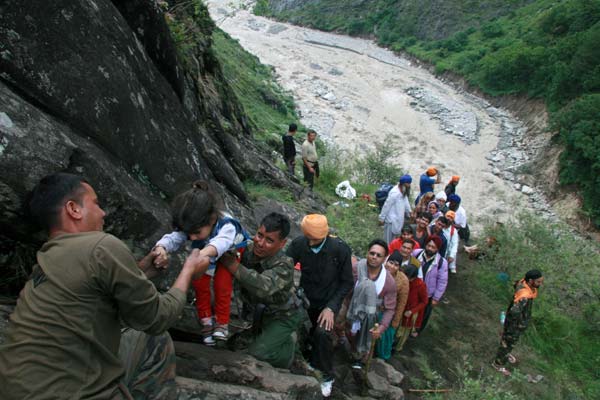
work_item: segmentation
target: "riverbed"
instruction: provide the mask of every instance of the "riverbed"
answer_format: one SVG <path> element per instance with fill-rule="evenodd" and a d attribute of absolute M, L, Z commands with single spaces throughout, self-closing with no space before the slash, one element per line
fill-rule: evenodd
<path fill-rule="evenodd" d="M 522 124 L 507 112 L 492 106 L 485 100 L 443 81 L 406 59 L 378 46 L 372 41 L 312 30 L 259 17 L 251 13 L 252 1 L 207 0 L 212 17 L 219 27 L 236 39 L 246 50 L 255 55 L 264 63 L 274 67 L 280 85 L 292 93 L 299 110 L 302 124 L 316 130 L 322 139 L 330 144 L 347 159 L 361 155 L 381 142 L 396 149 L 395 163 L 413 176 L 413 191 L 418 191 L 418 177 L 430 166 L 436 166 L 442 175 L 442 184 L 436 185 L 436 191 L 442 190 L 452 174 L 462 178 L 457 191 L 468 214 L 470 226 L 477 232 L 485 221 L 505 221 L 520 209 L 533 209 L 530 204 L 535 202 L 537 213 L 543 197 L 533 189 L 518 182 L 519 168 L 528 162 L 528 156 L 518 148 L 524 131 Z M 541 206 L 545 217 L 553 217 L 552 212 Z"/>

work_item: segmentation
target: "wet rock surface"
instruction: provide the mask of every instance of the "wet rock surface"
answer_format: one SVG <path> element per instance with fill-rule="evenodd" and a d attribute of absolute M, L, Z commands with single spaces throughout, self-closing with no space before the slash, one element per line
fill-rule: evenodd
<path fill-rule="evenodd" d="M 197 27 L 198 42 L 186 60 L 179 56 L 165 20 L 164 11 L 153 2 L 134 0 L 113 3 L 107 0 L 39 2 L 10 0 L 3 3 L 0 15 L 0 71 L 0 167 L 3 172 L 0 182 L 0 237 L 1 243 L 0 274 L 29 270 L 35 261 L 35 252 L 44 240 L 44 234 L 28 222 L 24 204 L 26 196 L 42 176 L 59 171 L 81 174 L 94 186 L 107 213 L 104 229 L 124 240 L 139 256 L 147 251 L 161 234 L 170 229 L 169 203 L 176 194 L 190 187 L 191 182 L 200 179 L 211 180 L 223 197 L 228 210 L 252 230 L 255 226 L 254 214 L 242 182 L 248 179 L 289 190 L 302 196 L 302 187 L 288 179 L 271 157 L 256 145 L 240 105 L 236 101 L 210 49 L 213 24 L 209 18 Z M 16 293 L 27 276 L 26 271 L 20 279 L 0 280 Z M 177 10 L 183 18 L 189 4 L 183 3 Z"/>

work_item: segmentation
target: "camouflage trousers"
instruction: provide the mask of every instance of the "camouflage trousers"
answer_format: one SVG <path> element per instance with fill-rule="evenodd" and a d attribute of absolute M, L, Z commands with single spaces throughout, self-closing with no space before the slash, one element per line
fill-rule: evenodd
<path fill-rule="evenodd" d="M 298 309 L 283 317 L 273 317 L 267 316 L 263 317 L 262 328 L 261 332 L 254 340 L 248 349 L 248 353 L 258 359 L 267 362 L 277 368 L 289 368 L 298 349 L 298 331 L 305 318 L 305 313 L 304 309 Z"/>
<path fill-rule="evenodd" d="M 497 351 L 496 357 L 494 362 L 498 365 L 505 365 L 508 361 L 508 356 L 524 330 L 524 328 L 520 328 L 516 323 L 511 323 L 508 321 L 506 321 L 503 332 L 500 345 Z"/>
<path fill-rule="evenodd" d="M 174 346 L 170 336 L 167 332 L 156 336 L 152 336 L 145 333 L 131 329 L 125 329 L 122 333 L 119 351 L 119 355 L 125 370 L 125 374 L 119 386 L 121 393 L 112 399 L 125 399 L 129 400 L 148 399 L 177 399 L 177 389 L 175 381 L 176 371 L 176 360 Z"/>

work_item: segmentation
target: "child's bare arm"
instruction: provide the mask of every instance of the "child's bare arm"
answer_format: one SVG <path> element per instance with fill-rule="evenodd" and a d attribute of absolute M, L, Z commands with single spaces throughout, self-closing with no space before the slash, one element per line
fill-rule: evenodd
<path fill-rule="evenodd" d="M 205 256 L 212 257 L 216 257 L 218 254 L 216 247 L 211 244 L 209 244 L 204 247 L 204 248 L 200 250 L 200 255 Z"/>

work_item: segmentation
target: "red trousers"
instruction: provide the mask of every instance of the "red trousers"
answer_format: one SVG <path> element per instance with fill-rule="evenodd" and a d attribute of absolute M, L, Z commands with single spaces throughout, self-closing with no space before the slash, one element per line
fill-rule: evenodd
<path fill-rule="evenodd" d="M 216 323 L 221 324 L 228 324 L 230 319 L 231 297 L 233 286 L 233 275 L 229 272 L 227 268 L 221 265 L 217 262 L 213 283 L 214 297 L 214 310 Z M 210 285 L 212 276 L 208 275 L 204 275 L 191 283 L 195 289 L 196 301 L 196 307 L 199 319 L 210 317 L 213 315 L 211 307 L 211 290 Z"/>

